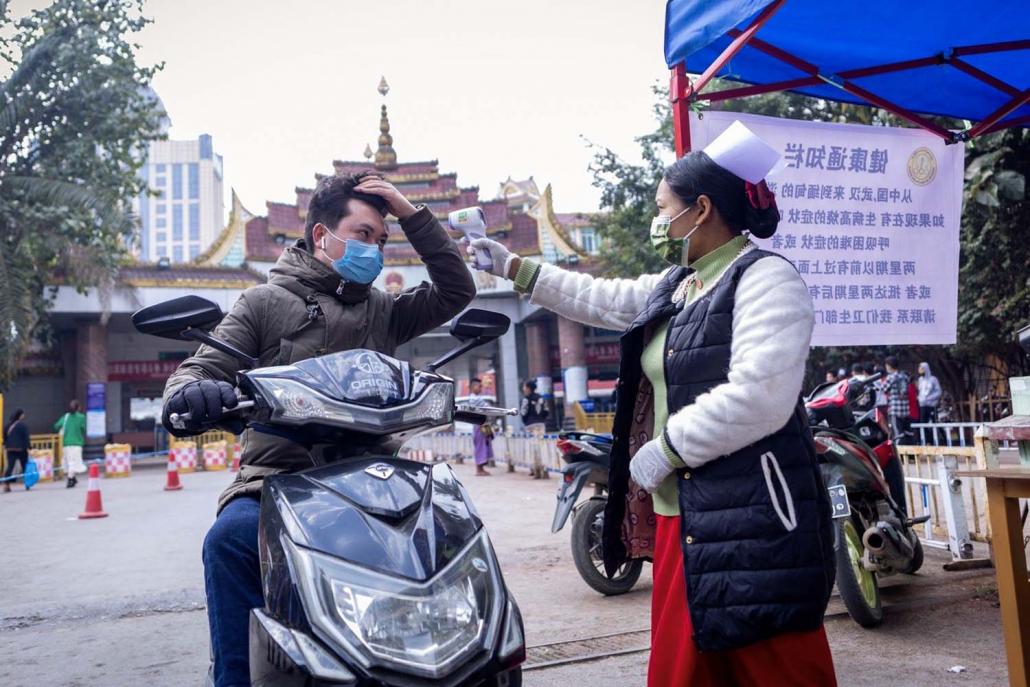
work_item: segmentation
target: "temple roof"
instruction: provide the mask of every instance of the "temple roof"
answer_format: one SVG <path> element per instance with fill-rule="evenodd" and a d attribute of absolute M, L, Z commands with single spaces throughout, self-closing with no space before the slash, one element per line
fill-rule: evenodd
<path fill-rule="evenodd" d="M 232 189 L 232 208 L 230 214 L 229 222 L 208 249 L 195 258 L 192 262 L 199 265 L 221 265 L 229 267 L 240 267 L 245 263 L 247 256 L 246 245 L 246 226 L 255 216 L 243 206 L 236 192 Z"/>
<path fill-rule="evenodd" d="M 563 261 L 573 255 L 577 260 L 585 254 L 569 233 L 568 229 L 589 226 L 589 215 L 568 213 L 559 215 L 554 212 L 550 185 L 541 193 L 532 176 L 523 180 L 508 179 L 500 184 L 497 197 L 490 200 L 479 199 L 479 186 L 459 186 L 456 172 L 440 173 L 438 160 L 397 162 L 385 106 L 381 110 L 379 147 L 373 156 L 369 145 L 364 161 L 334 159 L 332 163 L 334 175 L 378 172 L 397 187 L 413 204 L 426 204 L 445 227 L 448 213 L 457 209 L 479 205 L 485 214 L 488 236 L 500 241 L 522 255 L 539 256 L 548 261 Z M 232 256 L 241 253 L 247 262 L 275 262 L 286 247 L 303 236 L 308 207 L 313 189 L 296 185 L 294 202 L 266 201 L 266 217 L 257 217 L 243 208 L 235 194 L 229 223 L 210 248 L 194 262 L 198 265 L 223 265 L 232 263 Z M 387 217 L 391 232 L 384 255 L 386 265 L 415 265 L 421 262 L 394 217 Z M 384 95 L 390 89 L 383 79 L 378 90 Z M 461 239 L 457 232 L 451 232 L 452 238 Z M 316 183 L 325 175 L 315 174 Z"/>
<path fill-rule="evenodd" d="M 117 280 L 120 285 L 134 287 L 216 288 L 230 288 L 243 289 L 265 282 L 265 276 L 257 272 L 244 268 L 232 268 L 217 266 L 206 266 L 187 264 L 177 264 L 166 267 L 151 263 L 142 263 L 121 268 Z"/>

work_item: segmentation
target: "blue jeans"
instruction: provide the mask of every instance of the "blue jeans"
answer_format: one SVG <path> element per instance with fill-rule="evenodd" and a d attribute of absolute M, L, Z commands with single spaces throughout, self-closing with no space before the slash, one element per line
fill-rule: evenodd
<path fill-rule="evenodd" d="M 208 532 L 203 545 L 203 556 L 208 616 L 214 667 L 214 683 L 216 687 L 249 686 L 249 621 L 250 609 L 264 606 L 258 552 L 258 527 L 260 503 L 258 499 L 249 497 L 238 497 L 225 506 Z"/>

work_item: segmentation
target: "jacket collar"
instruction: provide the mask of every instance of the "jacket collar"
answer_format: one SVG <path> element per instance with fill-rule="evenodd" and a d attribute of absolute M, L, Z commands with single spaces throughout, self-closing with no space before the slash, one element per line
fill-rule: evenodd
<path fill-rule="evenodd" d="M 371 284 L 360 284 L 345 281 L 329 266 L 320 261 L 307 249 L 303 239 L 299 239 L 296 243 L 285 250 L 269 273 L 269 283 L 284 287 L 303 297 L 313 294 L 324 294 L 335 298 L 346 304 L 354 304 L 366 301 L 372 288 Z"/>

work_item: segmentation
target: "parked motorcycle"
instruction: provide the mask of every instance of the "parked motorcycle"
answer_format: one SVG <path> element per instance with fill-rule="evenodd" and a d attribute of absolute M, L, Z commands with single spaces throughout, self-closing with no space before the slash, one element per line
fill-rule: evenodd
<path fill-rule="evenodd" d="M 558 488 L 556 509 L 552 526 L 552 534 L 561 531 L 571 514 L 572 518 L 571 547 L 574 564 L 582 579 L 593 589 L 606 596 L 623 594 L 631 590 L 641 575 L 643 560 L 630 560 L 622 566 L 614 577 L 609 578 L 604 571 L 601 549 L 601 539 L 605 506 L 607 502 L 607 490 L 612 440 L 611 436 L 572 431 L 564 431 L 559 436 L 557 447 L 566 464 Z M 589 484 L 593 489 L 593 496 L 577 505 L 582 489 Z"/>
<path fill-rule="evenodd" d="M 261 500 L 259 547 L 265 606 L 250 612 L 250 665 L 252 684 L 264 686 L 521 686 L 521 663 L 526 659 L 522 615 L 503 579 L 490 539 L 463 486 L 447 464 L 427 465 L 398 458 L 382 446 L 458 420 L 478 424 L 515 411 L 493 408 L 455 406 L 454 381 L 435 372 L 441 365 L 507 332 L 510 322 L 503 314 L 470 309 L 452 323 L 450 333 L 462 343 L 423 370 L 412 371 L 408 363 L 368 350 L 344 351 L 283 366 L 255 369 L 258 361 L 208 333 L 224 316 L 216 304 L 196 296 L 186 296 L 140 310 L 131 319 L 139 332 L 172 339 L 202 342 L 239 360 L 245 369 L 236 376 L 240 404 L 230 414 L 246 421 L 250 428 L 299 442 L 311 451 L 314 468 L 265 477 Z M 182 428 L 189 415 L 171 415 L 170 422 Z"/>
<path fill-rule="evenodd" d="M 863 627 L 875 627 L 883 621 L 883 614 L 878 581 L 878 577 L 899 573 L 913 574 L 921 567 L 923 560 L 922 546 L 913 528 L 930 517 L 908 518 L 903 507 L 903 494 L 892 494 L 883 469 L 900 470 L 900 464 L 890 465 L 899 458 L 889 436 L 887 418 L 876 408 L 863 412 L 856 418 L 852 405 L 882 375 L 878 374 L 863 379 L 853 378 L 819 385 L 807 398 L 805 405 L 813 431 L 821 472 L 831 497 L 835 527 L 836 582 L 838 590 L 850 616 Z"/>

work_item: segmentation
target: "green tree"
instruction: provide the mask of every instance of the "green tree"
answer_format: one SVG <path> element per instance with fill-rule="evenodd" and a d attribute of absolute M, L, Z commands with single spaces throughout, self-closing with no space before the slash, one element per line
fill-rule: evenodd
<path fill-rule="evenodd" d="M 6 64 L 6 77 L 0 84 L 0 291 L 0 391 L 8 385 L 31 338 L 45 320 L 47 301 L 46 284 L 61 281 L 81 289 L 110 287 L 136 226 L 130 203 L 146 189 L 137 174 L 148 141 L 158 138 L 161 113 L 148 86 L 156 69 L 138 66 L 132 36 L 148 22 L 142 16 L 142 0 L 58 0 L 16 22 L 0 0 L 0 57 Z"/>

